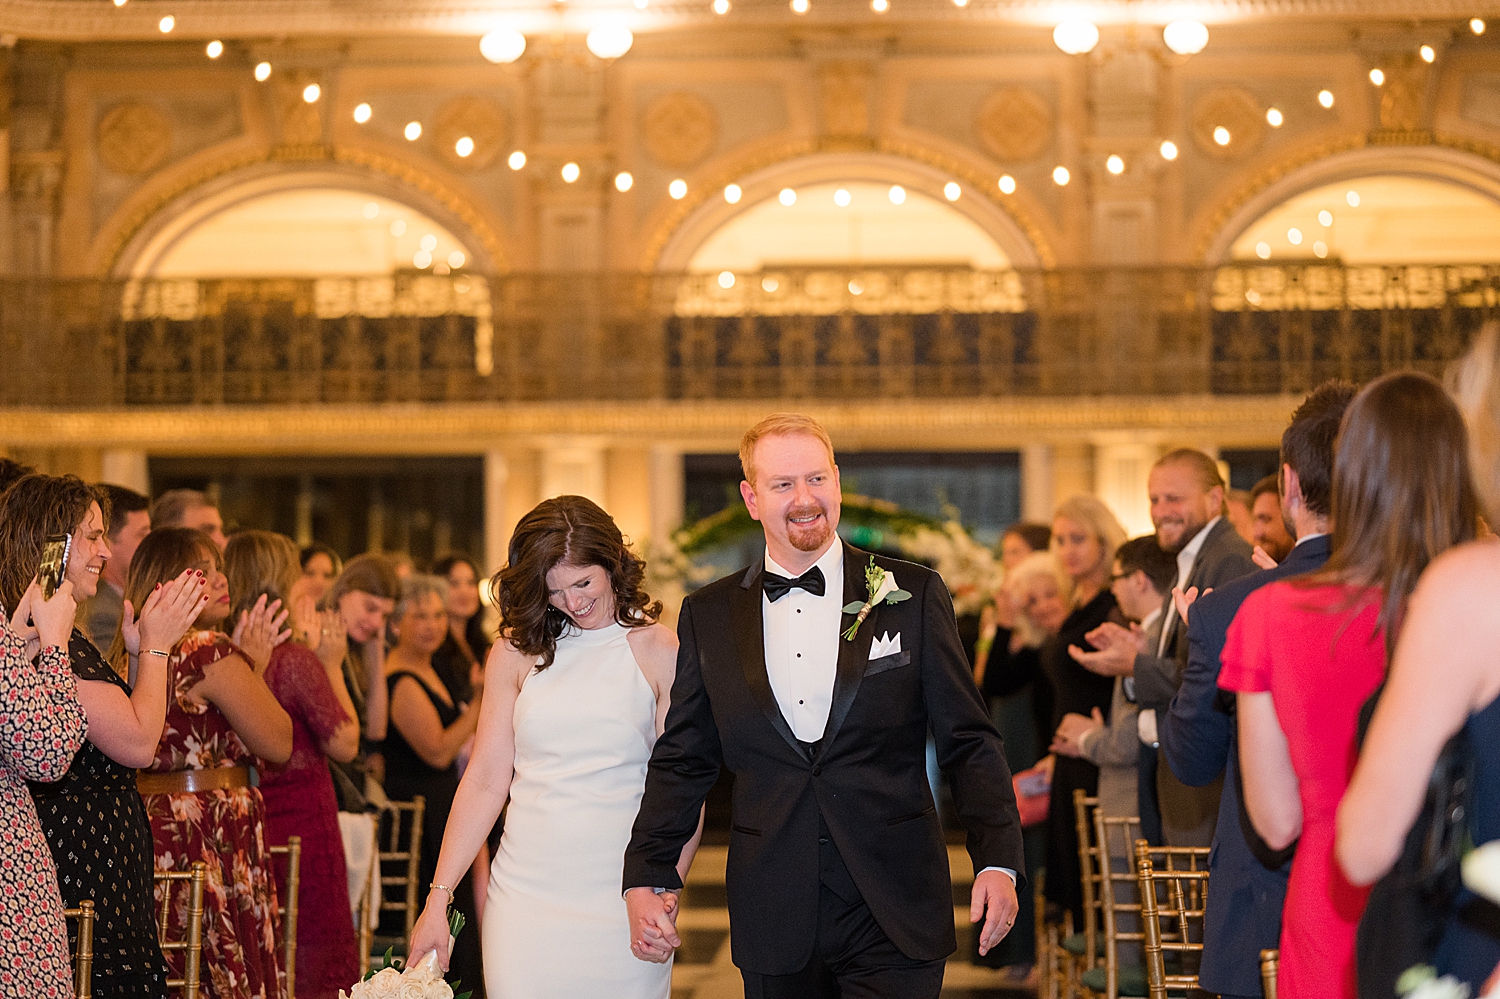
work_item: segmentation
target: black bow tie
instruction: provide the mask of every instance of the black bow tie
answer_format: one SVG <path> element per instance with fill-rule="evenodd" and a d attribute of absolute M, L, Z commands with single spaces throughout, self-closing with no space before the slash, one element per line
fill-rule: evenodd
<path fill-rule="evenodd" d="M 814 566 L 801 576 L 791 579 L 769 572 L 763 572 L 763 591 L 772 604 L 794 589 L 801 588 L 816 596 L 822 596 L 825 592 L 825 579 L 820 567 Z"/>

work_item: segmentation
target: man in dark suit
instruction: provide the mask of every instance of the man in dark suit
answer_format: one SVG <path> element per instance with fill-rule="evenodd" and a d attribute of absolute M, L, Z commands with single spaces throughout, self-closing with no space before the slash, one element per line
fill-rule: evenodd
<path fill-rule="evenodd" d="M 1277 947 L 1292 850 L 1279 856 L 1261 841 L 1242 814 L 1234 698 L 1217 690 L 1220 660 L 1229 626 L 1250 592 L 1277 580 L 1318 570 L 1329 557 L 1328 517 L 1334 442 L 1344 410 L 1355 393 L 1354 385 L 1330 382 L 1315 390 L 1297 410 L 1282 440 L 1281 500 L 1283 513 L 1297 542 L 1280 566 L 1233 581 L 1196 601 L 1188 614 L 1188 662 L 1181 686 L 1161 724 L 1161 750 L 1172 772 L 1186 785 L 1200 786 L 1224 779 L 1216 834 L 1210 859 L 1212 891 L 1205 919 L 1204 948 L 1200 977 L 1203 988 L 1229 999 L 1262 995 L 1258 958 L 1260 950 Z"/>
<path fill-rule="evenodd" d="M 1157 762 L 1157 716 L 1165 712 L 1180 685 L 1186 660 L 1185 630 L 1170 595 L 1164 600 L 1162 633 L 1155 647 L 1146 646 L 1142 635 L 1108 622 L 1086 636 L 1098 651 L 1090 653 L 1074 647 L 1069 652 L 1088 669 L 1106 675 L 1127 677 L 1126 694 L 1140 706 L 1138 733 L 1143 746 L 1137 759 L 1139 812 L 1143 835 L 1154 843 L 1184 846 L 1209 846 L 1219 806 L 1219 787 L 1214 783 L 1203 789 L 1185 786 Z M 1148 481 L 1152 520 L 1162 549 L 1176 556 L 1178 567 L 1177 587 L 1185 592 L 1196 587 L 1201 592 L 1255 571 L 1251 549 L 1223 514 L 1226 485 L 1214 460 L 1203 452 L 1180 448 L 1161 457 L 1152 468 Z"/>
<path fill-rule="evenodd" d="M 1020 824 L 1002 744 L 969 673 L 948 593 L 938 574 L 910 563 L 868 555 L 838 540 L 839 478 L 827 432 L 807 417 L 780 413 L 751 428 L 742 445 L 743 499 L 766 533 L 766 558 L 687 597 L 679 619 L 680 652 L 665 729 L 655 746 L 622 878 L 636 954 L 662 960 L 679 941 L 674 926 L 677 858 L 697 825 L 701 805 L 723 766 L 735 773 L 727 880 L 733 959 L 744 975 L 746 997 L 937 999 L 946 956 L 956 950 L 947 849 L 925 773 L 925 743 L 930 726 L 976 869 L 970 918 L 983 918 L 979 952 L 984 955 L 1007 933 L 1016 916 L 1016 872 L 1024 870 Z"/>

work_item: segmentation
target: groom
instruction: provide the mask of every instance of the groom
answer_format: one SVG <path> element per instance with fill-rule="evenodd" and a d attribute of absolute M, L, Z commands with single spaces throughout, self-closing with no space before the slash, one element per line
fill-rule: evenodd
<path fill-rule="evenodd" d="M 680 943 L 675 927 L 676 863 L 722 766 L 734 773 L 732 826 L 726 877 L 733 958 L 743 975 L 747 999 L 937 998 L 947 956 L 956 949 L 948 852 L 925 772 L 925 742 L 931 727 L 976 870 L 970 920 L 984 919 L 979 948 L 983 955 L 1009 931 L 1017 911 L 1014 871 L 1024 870 L 1020 825 L 1003 748 L 971 678 L 947 590 L 937 573 L 910 563 L 875 556 L 874 565 L 893 575 L 901 591 L 875 605 L 849 641 L 840 636 L 857 621 L 844 607 L 868 601 L 871 556 L 839 541 L 840 487 L 830 439 L 818 422 L 798 414 L 776 414 L 747 431 L 741 446 L 743 501 L 766 534 L 765 560 L 689 595 L 679 619 L 680 650 L 665 731 L 656 744 L 623 869 L 633 948 L 638 957 L 659 959 Z"/>

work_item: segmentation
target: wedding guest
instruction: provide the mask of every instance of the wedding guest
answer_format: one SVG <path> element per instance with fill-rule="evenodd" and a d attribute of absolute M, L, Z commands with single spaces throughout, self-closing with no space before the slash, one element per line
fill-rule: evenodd
<path fill-rule="evenodd" d="M 0 700 L 7 708 L 0 716 L 0 848 L 6 860 L 0 867 L 0 925 L 6 928 L 5 962 L 0 967 L 0 991 L 7 995 L 64 999 L 74 995 L 69 943 L 56 869 L 26 781 L 55 781 L 63 777 L 85 738 L 87 721 L 66 651 L 76 611 L 71 581 L 65 579 L 50 598 L 44 598 L 39 583 L 29 582 L 14 605 L 0 605 Z"/>
<path fill-rule="evenodd" d="M 1295 543 L 1282 510 L 1277 475 L 1268 475 L 1259 481 L 1252 490 L 1252 543 L 1262 549 L 1273 561 L 1280 563 L 1291 551 Z"/>
<path fill-rule="evenodd" d="M 1225 496 L 1225 515 L 1238 535 L 1245 541 L 1253 543 L 1254 525 L 1253 506 L 1254 492 L 1241 489 L 1229 489 Z"/>
<path fill-rule="evenodd" d="M 80 627 L 97 650 L 108 650 L 121 624 L 123 591 L 130 563 L 138 544 L 150 532 L 149 498 L 125 487 L 109 484 L 94 487 L 102 496 L 108 526 L 107 535 L 109 554 L 100 574 L 101 584 L 93 596 L 80 602 L 79 612 Z"/>
<path fill-rule="evenodd" d="M 1280 937 L 1279 995 L 1355 998 L 1355 933 L 1369 889 L 1351 883 L 1334 861 L 1335 813 L 1355 766 L 1358 711 L 1384 678 L 1387 636 L 1392 634 L 1420 574 L 1440 552 L 1474 537 L 1478 510 L 1469 477 L 1466 434 L 1459 411 L 1432 377 L 1400 372 L 1377 379 L 1360 391 L 1344 415 L 1335 457 L 1332 494 L 1332 554 L 1322 570 L 1294 580 L 1271 583 L 1248 596 L 1228 631 L 1219 686 L 1236 694 L 1245 805 L 1255 830 L 1273 850 L 1296 843 Z"/>
<path fill-rule="evenodd" d="M 87 722 L 87 739 L 59 779 L 32 782 L 30 789 L 55 864 L 64 905 L 71 908 L 85 898 L 95 902 L 93 994 L 102 998 L 164 993 L 167 974 L 153 916 L 153 853 L 151 831 L 136 785 L 136 768 L 150 763 L 163 728 L 166 705 L 166 653 L 208 603 L 203 579 L 187 571 L 147 596 L 137 621 L 133 606 L 125 603 L 118 631 L 133 682 L 121 678 L 76 626 L 66 646 Z M 48 537 L 70 535 L 73 542 L 64 575 L 75 595 L 89 596 L 100 583 L 100 566 L 112 555 L 105 538 L 105 518 L 96 491 L 73 476 L 28 475 L 7 491 L 0 503 L 0 600 L 14 609 L 39 566 Z"/>
<path fill-rule="evenodd" d="M 0 494 L 4 493 L 14 482 L 27 475 L 34 474 L 37 470 L 31 466 L 20 463 L 8 458 L 0 457 Z"/>
<path fill-rule="evenodd" d="M 154 529 L 138 550 L 124 596 L 134 604 L 188 568 L 207 578 L 210 600 L 189 634 L 170 648 L 166 724 L 154 759 L 137 780 L 151 824 L 157 868 L 184 871 L 200 858 L 208 864 L 201 995 L 213 999 L 266 999 L 280 994 L 278 897 L 268 855 L 263 797 L 250 776 L 258 758 L 279 766 L 287 762 L 292 752 L 292 723 L 252 663 L 270 656 L 271 638 L 261 631 L 251 637 L 259 648 L 242 650 L 217 628 L 229 617 L 231 605 L 220 549 L 205 532 L 180 528 Z M 173 912 L 175 938 L 185 933 L 186 909 Z M 168 958 L 175 978 L 184 973 L 180 951 Z"/>
<path fill-rule="evenodd" d="M 1467 734 L 1474 769 L 1466 811 L 1467 831 L 1475 846 L 1500 838 L 1500 659 L 1494 652 L 1500 641 L 1500 542 L 1492 536 L 1458 546 L 1436 558 L 1420 579 L 1407 610 L 1386 683 L 1337 818 L 1337 853 L 1341 868 L 1354 885 L 1370 885 L 1392 868 L 1423 805 L 1433 767 L 1443 746 L 1462 728 Z M 1500 327 L 1490 325 L 1455 373 L 1454 391 L 1467 418 L 1474 475 L 1487 522 L 1500 524 Z M 1461 892 L 1450 912 L 1442 914 L 1431 962 L 1440 975 L 1454 975 L 1477 995 L 1500 963 L 1500 907 L 1466 890 Z"/>
<path fill-rule="evenodd" d="M 1182 685 L 1160 727 L 1162 754 L 1175 776 L 1188 785 L 1208 785 L 1223 777 L 1223 791 L 1209 867 L 1214 884 L 1236 884 L 1234 892 L 1212 891 L 1205 906 L 1201 987 L 1226 999 L 1248 999 L 1262 996 L 1259 952 L 1278 947 L 1292 852 L 1270 850 L 1243 821 L 1236 717 L 1218 686 L 1222 652 L 1229 627 L 1247 596 L 1265 585 L 1320 569 L 1330 556 L 1329 517 L 1335 442 L 1344 412 L 1357 391 L 1349 382 L 1331 381 L 1316 388 L 1296 410 L 1280 441 L 1282 510 L 1295 529 L 1298 544 L 1276 568 L 1232 580 L 1193 602 L 1188 621 L 1188 660 Z"/>
<path fill-rule="evenodd" d="M 482 670 L 492 642 L 483 625 L 483 610 L 480 599 L 478 574 L 473 562 L 463 555 L 453 554 L 440 559 L 434 566 L 433 574 L 446 580 L 448 584 L 447 606 L 449 630 L 443 644 L 433 656 L 434 666 L 455 699 L 466 702 L 471 700 L 474 687 L 482 683 Z"/>
<path fill-rule="evenodd" d="M 975 651 L 975 680 L 990 706 L 993 719 L 1005 743 L 1007 760 L 1014 774 L 1033 766 L 1042 754 L 1043 747 L 1035 709 L 1046 697 L 1037 698 L 1035 689 L 1039 666 L 1035 645 L 1027 645 L 1025 631 L 1016 627 L 1017 609 L 1004 582 L 981 613 L 980 638 Z M 1052 528 L 1043 524 L 1017 523 L 1008 528 L 1001 539 L 1001 562 L 1007 584 L 1016 569 L 1029 555 L 1049 548 Z"/>
<path fill-rule="evenodd" d="M 1069 652 L 1070 648 L 1093 650 L 1087 636 L 1107 621 L 1123 621 L 1108 583 L 1116 552 L 1125 539 L 1125 532 L 1111 511 L 1099 499 L 1081 494 L 1062 503 L 1054 514 L 1052 552 L 1071 585 L 1070 611 L 1055 635 L 1041 649 L 1041 664 L 1053 690 L 1053 713 L 1049 730 L 1055 730 L 1069 712 L 1091 717 L 1094 711 L 1109 709 L 1115 680 L 1086 670 Z M 1099 770 L 1095 764 L 1082 758 L 1056 757 L 1053 769 L 1047 829 L 1047 899 L 1081 919 L 1083 898 L 1073 791 L 1081 788 L 1089 798 L 1096 795 Z"/>
<path fill-rule="evenodd" d="M 420 883 L 433 883 L 444 834 L 460 780 L 456 760 L 460 749 L 475 734 L 482 704 L 482 687 L 471 705 L 462 705 L 451 696 L 433 666 L 433 655 L 448 636 L 447 583 L 440 577 L 418 574 L 406 579 L 390 623 L 398 638 L 386 661 L 386 682 L 389 688 L 390 724 L 384 746 L 386 794 L 393 800 L 410 801 L 417 795 L 425 796 Z M 451 974 L 483 996 L 479 933 L 461 934 L 450 957 Z M 475 877 L 469 876 L 452 885 L 450 901 L 471 922 L 475 921 Z"/>
<path fill-rule="evenodd" d="M 346 864 L 333 783 L 327 759 L 342 763 L 355 759 L 359 741 L 358 721 L 341 672 L 345 642 L 336 610 L 322 613 L 317 650 L 292 640 L 275 646 L 264 674 L 266 685 L 292 720 L 292 753 L 285 765 L 262 764 L 259 785 L 265 804 L 268 845 L 283 846 L 293 834 L 301 838 L 301 868 L 297 941 L 296 994 L 314 999 L 334 999 L 358 978 L 358 952 L 349 912 Z M 290 538 L 271 532 L 252 530 L 237 533 L 226 545 L 223 559 L 234 611 L 249 610 L 260 598 L 279 600 L 294 589 L 300 576 L 298 552 Z M 285 898 L 287 880 L 282 864 L 273 864 L 278 897 Z"/>
<path fill-rule="evenodd" d="M 302 587 L 298 592 L 309 596 L 315 602 L 321 602 L 343 569 L 342 562 L 337 552 L 329 546 L 318 542 L 314 542 L 300 550 L 300 563 L 303 579 Z"/>
<path fill-rule="evenodd" d="M 188 489 L 175 489 L 162 493 L 150 506 L 150 526 L 152 530 L 173 527 L 202 530 L 221 551 L 227 542 L 223 529 L 223 520 L 219 510 L 202 491 Z"/>
<path fill-rule="evenodd" d="M 1137 635 L 1109 622 L 1087 637 L 1099 651 L 1074 655 L 1089 669 L 1108 677 L 1127 676 L 1126 693 L 1140 704 L 1138 725 L 1142 746 L 1138 758 L 1138 805 L 1144 839 L 1169 845 L 1208 847 L 1212 842 L 1219 806 L 1221 783 L 1216 781 L 1204 787 L 1190 787 L 1177 780 L 1170 768 L 1157 765 L 1158 711 L 1164 714 L 1181 683 L 1186 659 L 1186 630 L 1170 598 L 1164 603 L 1162 635 L 1156 644 L 1145 648 Z M 1176 556 L 1179 571 L 1175 586 L 1186 592 L 1207 590 L 1256 571 L 1251 548 L 1224 515 L 1225 484 L 1216 461 L 1204 452 L 1183 448 L 1165 454 L 1154 464 L 1147 479 L 1151 514 L 1160 547 Z"/>
<path fill-rule="evenodd" d="M 388 721 L 387 689 L 384 679 L 385 635 L 387 622 L 401 585 L 390 562 L 384 556 L 366 553 L 349 560 L 323 600 L 324 606 L 337 611 L 347 638 L 347 649 L 342 666 L 345 684 L 355 707 L 361 730 L 360 754 L 353 762 L 334 765 L 334 778 L 341 811 L 362 812 L 367 805 L 367 779 L 379 784 L 385 770 L 379 747 L 386 737 Z"/>

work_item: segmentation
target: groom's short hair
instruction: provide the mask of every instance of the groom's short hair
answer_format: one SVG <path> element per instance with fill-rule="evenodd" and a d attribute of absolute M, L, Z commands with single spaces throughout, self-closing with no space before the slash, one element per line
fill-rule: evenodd
<path fill-rule="evenodd" d="M 830 436 L 821 424 L 813 418 L 799 413 L 782 412 L 769 415 L 747 430 L 741 440 L 739 455 L 744 478 L 754 486 L 755 480 L 754 451 L 757 444 L 763 437 L 800 434 L 814 437 L 823 443 L 829 454 L 830 464 L 834 463 L 834 450 Z"/>

